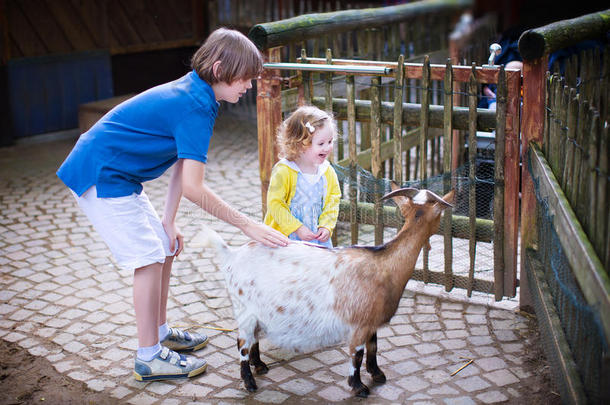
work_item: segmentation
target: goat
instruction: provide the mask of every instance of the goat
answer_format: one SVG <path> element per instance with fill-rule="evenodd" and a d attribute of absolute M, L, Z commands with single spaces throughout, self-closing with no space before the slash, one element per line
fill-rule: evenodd
<path fill-rule="evenodd" d="M 393 198 L 406 222 L 393 239 L 383 245 L 374 247 L 358 246 L 331 248 L 324 248 L 298 241 L 282 248 L 269 248 L 252 241 L 238 248 L 231 248 L 212 230 L 203 230 L 198 237 L 201 245 L 215 248 L 219 254 L 239 329 L 237 344 L 240 358 L 241 376 L 248 391 L 255 391 L 257 386 L 249 365 L 254 365 L 257 374 L 265 374 L 269 368 L 260 358 L 258 339 L 265 336 L 278 347 L 303 352 L 348 341 L 351 366 L 348 381 L 356 396 L 367 397 L 371 390 L 360 379 L 360 369 L 366 345 L 366 368 L 376 383 L 385 383 L 386 377 L 377 365 L 377 328 L 390 321 L 396 311 L 405 286 L 412 275 L 419 252 L 438 227 L 442 211 L 453 203 L 453 190 L 442 198 L 430 191 L 407 188 L 401 189 L 394 185 L 392 191 L 381 199 Z"/>

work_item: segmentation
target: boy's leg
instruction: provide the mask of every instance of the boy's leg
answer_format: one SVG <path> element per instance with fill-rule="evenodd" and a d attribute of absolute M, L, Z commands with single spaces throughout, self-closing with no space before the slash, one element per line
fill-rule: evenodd
<path fill-rule="evenodd" d="M 169 285 L 174 256 L 167 256 L 165 262 L 162 267 L 161 284 L 161 289 L 159 307 L 159 318 L 158 325 L 161 326 L 167 322 L 167 303 L 169 292 Z"/>
<path fill-rule="evenodd" d="M 161 296 L 159 304 L 159 337 L 163 345 L 173 350 L 184 352 L 188 352 L 201 349 L 207 345 L 208 341 L 208 337 L 204 334 L 188 332 L 175 328 L 170 328 L 167 324 L 167 303 L 169 291 L 169 285 L 174 256 L 167 256 L 165 262 L 162 267 L 161 286 Z M 162 335 L 162 329 L 165 333 L 165 336 Z"/>
<path fill-rule="evenodd" d="M 162 296 L 162 263 L 154 263 L 143 267 L 137 268 L 134 272 L 133 297 L 135 312 L 139 347 L 148 347 L 153 346 L 159 343 L 158 328 L 160 317 L 159 309 Z"/>

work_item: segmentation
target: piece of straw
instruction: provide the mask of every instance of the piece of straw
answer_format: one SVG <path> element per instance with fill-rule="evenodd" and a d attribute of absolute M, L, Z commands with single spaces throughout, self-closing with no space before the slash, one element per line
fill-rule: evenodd
<path fill-rule="evenodd" d="M 475 360 L 471 359 L 469 361 L 457 370 L 452 373 L 451 376 L 453 376 L 457 374 L 459 372 L 465 368 L 469 365 L 473 363 L 473 361 Z"/>

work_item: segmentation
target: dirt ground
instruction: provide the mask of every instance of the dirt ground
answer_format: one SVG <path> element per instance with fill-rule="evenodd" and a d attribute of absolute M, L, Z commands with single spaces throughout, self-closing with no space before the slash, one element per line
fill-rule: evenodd
<path fill-rule="evenodd" d="M 99 393 L 88 389 L 84 383 L 72 379 L 57 372 L 48 360 L 42 357 L 34 356 L 14 343 L 7 342 L 0 339 L 0 405 L 35 404 L 76 404 L 114 404 L 119 402 L 103 393 Z"/>
<path fill-rule="evenodd" d="M 73 380 L 56 371 L 49 361 L 41 357 L 34 356 L 14 343 L 7 342 L 0 339 L 0 405 L 61 404 L 116 404 L 122 402 L 104 393 L 97 392 L 90 389 L 82 382 Z M 533 371 L 533 375 L 522 388 L 522 392 L 529 392 L 527 404 L 544 405 L 560 405 L 561 401 L 551 377 L 550 367 L 541 348 L 536 320 L 532 318 L 529 323 L 532 340 L 525 360 Z M 511 400 L 508 404 L 521 404 Z"/>

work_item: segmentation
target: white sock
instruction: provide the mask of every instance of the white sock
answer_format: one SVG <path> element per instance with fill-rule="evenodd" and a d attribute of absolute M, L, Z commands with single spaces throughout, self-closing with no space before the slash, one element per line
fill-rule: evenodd
<path fill-rule="evenodd" d="M 137 350 L 137 358 L 143 361 L 150 361 L 158 355 L 161 351 L 161 346 L 158 342 L 156 345 L 148 347 L 139 347 Z"/>
<path fill-rule="evenodd" d="M 170 331 L 170 329 L 167 323 L 167 322 L 160 326 L 159 327 L 158 331 L 159 336 L 159 340 L 162 341 L 169 335 Z"/>

